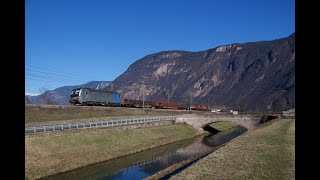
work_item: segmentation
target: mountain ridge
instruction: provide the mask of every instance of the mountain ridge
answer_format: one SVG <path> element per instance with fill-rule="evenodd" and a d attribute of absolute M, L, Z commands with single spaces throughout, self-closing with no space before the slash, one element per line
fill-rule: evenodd
<path fill-rule="evenodd" d="M 175 50 L 169 51 L 164 51 L 147 55 L 131 64 L 126 71 L 113 81 L 116 89 L 127 96 L 137 99 L 141 99 L 141 86 L 144 82 L 147 98 L 152 99 L 171 99 L 184 103 L 188 103 L 188 94 L 193 93 L 192 97 L 195 102 L 212 105 L 216 104 L 230 106 L 244 106 L 245 109 L 260 110 L 270 110 L 288 108 L 294 105 L 294 86 L 295 32 L 287 37 L 269 41 L 248 42 L 243 44 L 235 43 L 219 46 L 208 50 L 195 52 Z M 253 100 L 248 101 L 244 99 L 250 99 L 250 94 L 254 96 L 256 100 L 260 101 L 257 106 Z M 263 103 L 261 98 L 266 98 L 267 102 Z M 282 91 L 291 91 L 283 94 Z M 240 95 L 235 92 L 241 91 Z M 205 100 L 207 95 L 209 100 Z M 284 68 L 283 71 L 278 68 Z M 243 89 L 248 86 L 247 90 Z"/>

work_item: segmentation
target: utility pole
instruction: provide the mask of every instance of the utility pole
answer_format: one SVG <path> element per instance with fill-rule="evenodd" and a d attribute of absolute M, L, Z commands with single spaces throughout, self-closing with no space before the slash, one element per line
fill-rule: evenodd
<path fill-rule="evenodd" d="M 190 94 L 190 107 L 189 110 L 190 108 L 190 112 L 191 114 L 192 101 L 192 91 Z"/>
<path fill-rule="evenodd" d="M 295 108 L 295 98 L 293 96 L 293 103 L 292 108 Z"/>
<path fill-rule="evenodd" d="M 143 81 L 142 88 L 142 92 L 143 106 L 143 111 L 144 109 L 144 83 Z"/>

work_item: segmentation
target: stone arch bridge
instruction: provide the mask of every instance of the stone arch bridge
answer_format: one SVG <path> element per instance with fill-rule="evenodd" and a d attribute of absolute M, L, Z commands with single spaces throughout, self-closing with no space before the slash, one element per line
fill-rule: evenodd
<path fill-rule="evenodd" d="M 204 131 L 205 127 L 212 123 L 217 122 L 226 121 L 233 122 L 248 129 L 251 129 L 265 122 L 279 117 L 278 115 L 225 115 L 205 116 L 201 116 L 194 114 L 187 114 L 189 115 L 184 115 L 176 116 L 175 124 L 176 123 L 183 123 L 188 124 L 197 129 L 200 134 L 204 133 Z"/>

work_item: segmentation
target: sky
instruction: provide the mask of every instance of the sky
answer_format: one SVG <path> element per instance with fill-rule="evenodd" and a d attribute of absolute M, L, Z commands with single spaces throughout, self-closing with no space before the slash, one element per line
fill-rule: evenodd
<path fill-rule="evenodd" d="M 295 0 L 230 0 L 226 1 L 216 0 L 25 0 L 25 93 L 38 94 L 45 90 L 52 90 L 59 87 L 84 84 L 91 81 L 112 81 L 125 72 L 132 63 L 149 54 L 169 50 L 202 51 L 226 44 L 252 42 L 264 40 L 271 40 L 286 37 L 295 32 Z"/>

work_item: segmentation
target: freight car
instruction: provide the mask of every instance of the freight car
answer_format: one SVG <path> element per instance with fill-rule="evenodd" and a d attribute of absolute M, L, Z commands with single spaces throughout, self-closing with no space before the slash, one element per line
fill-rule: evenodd
<path fill-rule="evenodd" d="M 192 103 L 191 108 L 195 110 L 204 111 L 209 111 L 209 106 L 208 105 L 204 105 L 196 103 Z"/>
<path fill-rule="evenodd" d="M 108 91 L 96 90 L 89 88 L 76 88 L 78 89 L 73 89 L 71 93 L 69 102 L 72 104 L 77 105 L 77 104 L 82 105 L 95 105 L 114 106 L 122 106 L 124 103 L 124 99 L 119 93 L 112 91 Z"/>
<path fill-rule="evenodd" d="M 124 105 L 122 106 L 129 107 L 143 107 L 143 103 L 144 105 L 144 107 L 153 107 L 159 109 L 181 109 L 182 106 L 177 102 L 173 101 L 165 100 L 146 100 L 143 102 L 142 100 L 138 100 L 126 99 L 125 97 L 124 101 Z"/>
<path fill-rule="evenodd" d="M 157 106 L 155 102 L 153 101 L 145 100 L 144 102 L 141 100 L 139 100 L 127 99 L 125 97 L 123 106 L 128 107 L 136 107 L 140 108 L 143 107 L 144 104 L 144 107 L 153 107 L 157 108 Z"/>

